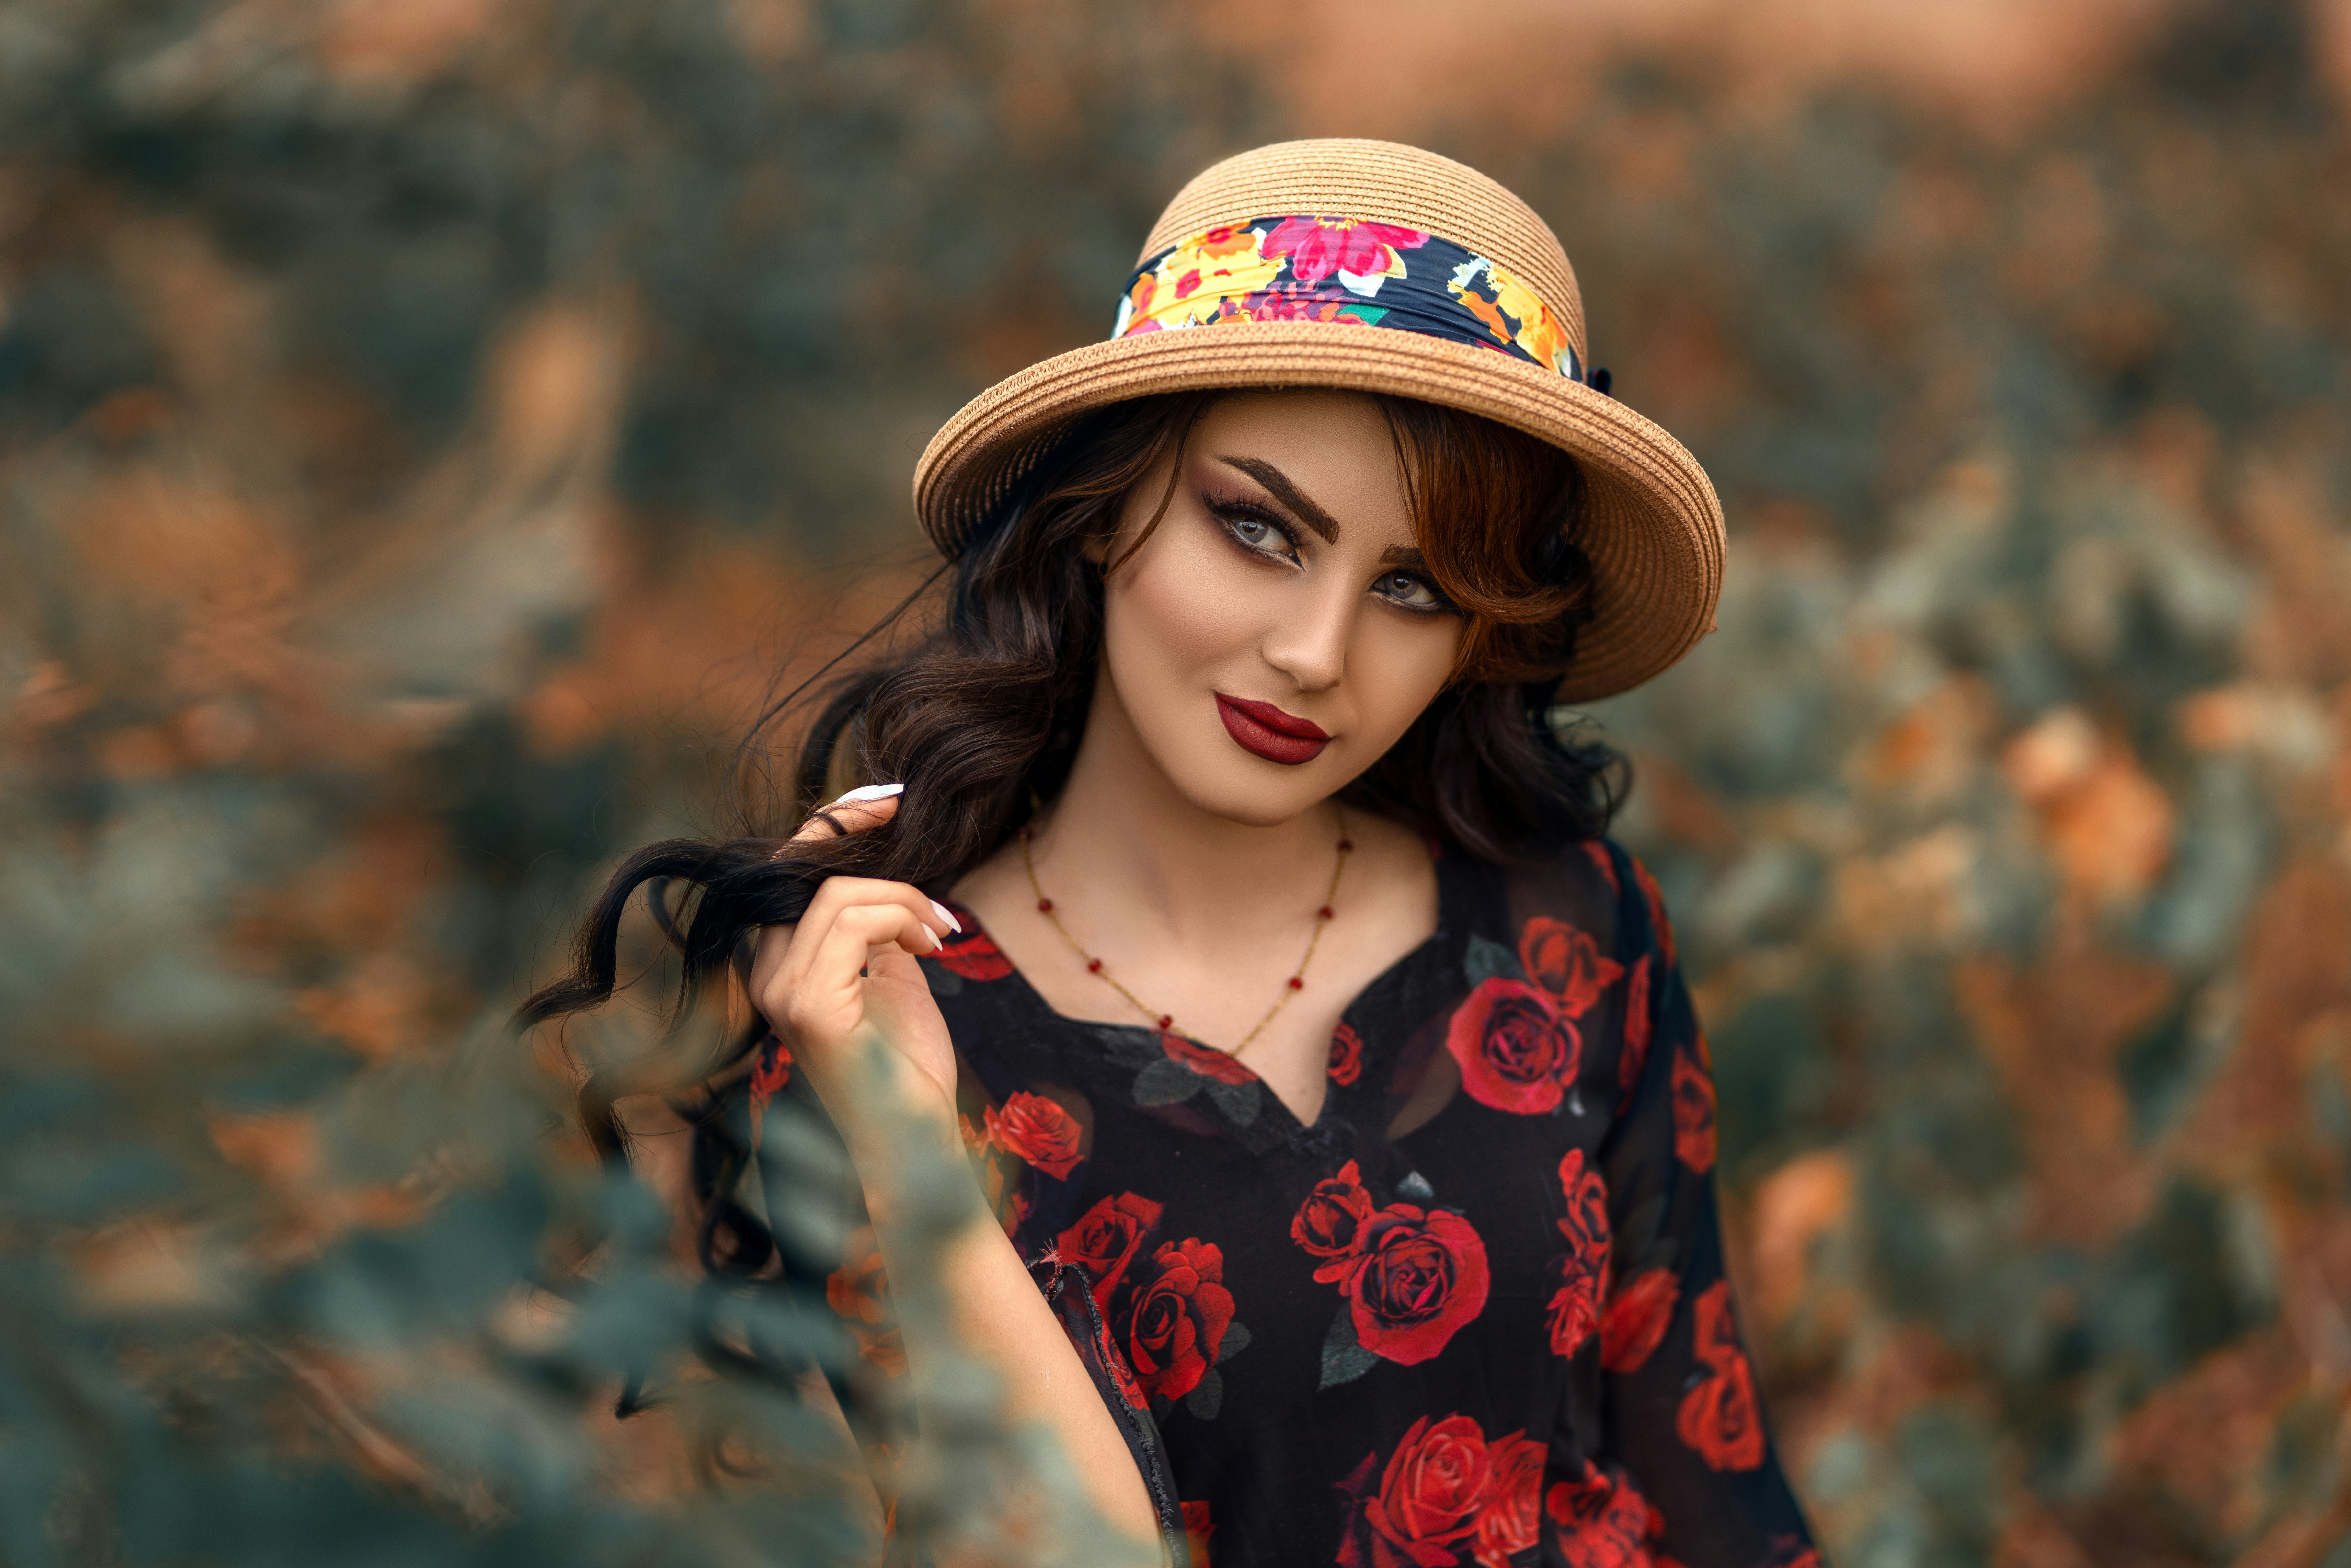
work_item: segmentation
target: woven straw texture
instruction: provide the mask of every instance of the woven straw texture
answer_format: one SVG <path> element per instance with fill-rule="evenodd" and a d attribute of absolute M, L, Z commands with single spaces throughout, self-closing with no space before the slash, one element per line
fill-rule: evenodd
<path fill-rule="evenodd" d="M 1579 457 L 1588 486 L 1578 540 L 1596 570 L 1594 617 L 1560 687 L 1562 701 L 1588 701 L 1634 687 L 1675 663 L 1711 627 L 1725 560 L 1720 506 L 1702 468 L 1670 434 L 1617 401 L 1520 359 L 1401 330 L 1308 322 L 1249 322 L 1146 334 L 1089 345 L 1035 364 L 990 388 L 954 415 L 927 445 L 914 476 L 916 514 L 941 551 L 954 555 L 975 525 L 1077 414 L 1128 398 L 1206 388 L 1323 388 L 1406 395 L 1490 418 L 1561 446 Z M 1142 256 L 1216 224 L 1277 214 L 1342 215 L 1420 227 L 1492 258 L 1519 275 L 1568 326 L 1583 356 L 1584 322 L 1572 269 L 1551 231 L 1523 203 L 1488 178 L 1438 155 L 1388 142 L 1332 140 L 1277 144 L 1224 161 L 1186 185 L 1155 227 Z"/>
<path fill-rule="evenodd" d="M 1341 216 L 1426 230 L 1502 264 L 1534 289 L 1566 328 L 1581 361 L 1589 362 L 1580 291 L 1561 244 L 1541 218 L 1508 189 L 1471 168 L 1433 152 L 1396 142 L 1329 139 L 1278 143 L 1222 161 L 1194 178 L 1173 198 L 1145 241 L 1136 265 L 1191 235 L 1235 219 L 1283 215 Z"/>

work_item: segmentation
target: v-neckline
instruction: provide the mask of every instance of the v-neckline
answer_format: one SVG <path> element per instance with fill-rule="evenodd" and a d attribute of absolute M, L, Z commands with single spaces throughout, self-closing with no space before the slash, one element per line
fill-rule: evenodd
<path fill-rule="evenodd" d="M 1439 883 L 1437 927 L 1418 944 L 1405 951 L 1361 987 L 1343 1009 L 1332 1036 L 1351 1029 L 1364 1044 L 1364 1055 L 1357 1082 L 1371 1082 L 1375 1044 L 1383 1060 L 1395 1046 L 1383 1030 L 1365 1035 L 1359 1015 L 1384 993 L 1401 987 L 1455 943 L 1468 917 L 1470 894 L 1460 852 L 1432 845 L 1432 862 Z M 1150 1025 L 1072 1017 L 1057 1010 L 992 936 L 986 937 L 1007 969 L 998 983 L 1010 982 L 1015 1009 L 1033 1015 L 1040 1024 L 1078 1034 L 1159 1040 L 1161 1032 Z M 1328 1124 L 1342 1086 L 1326 1080 L 1322 1103 L 1312 1122 L 1306 1122 L 1245 1060 L 1185 1035 L 1176 1037 L 1222 1059 L 1261 1092 L 1260 1120 L 1270 1112 L 1278 1115 L 1285 1138 L 1311 1132 Z M 950 900 L 949 904 L 966 923 L 967 937 L 986 935 L 986 927 L 974 912 Z M 1217 1113 L 1229 1123 L 1233 1119 L 1219 1106 Z"/>

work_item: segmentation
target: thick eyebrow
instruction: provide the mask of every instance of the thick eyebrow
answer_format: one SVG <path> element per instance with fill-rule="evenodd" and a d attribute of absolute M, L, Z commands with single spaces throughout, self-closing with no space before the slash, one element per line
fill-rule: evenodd
<path fill-rule="evenodd" d="M 1380 556 L 1379 564 L 1385 566 L 1395 566 L 1424 572 L 1427 570 L 1424 555 L 1418 548 L 1405 546 L 1391 546 Z"/>
<path fill-rule="evenodd" d="M 1335 543 L 1340 532 L 1340 524 L 1295 486 L 1278 467 L 1261 459 L 1246 456 L 1220 455 L 1218 460 L 1257 480 L 1306 526 L 1328 542 Z"/>

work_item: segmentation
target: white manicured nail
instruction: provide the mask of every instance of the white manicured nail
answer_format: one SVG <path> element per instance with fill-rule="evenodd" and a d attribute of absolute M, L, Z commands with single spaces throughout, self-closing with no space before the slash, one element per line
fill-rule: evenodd
<path fill-rule="evenodd" d="M 904 784 L 891 783 L 860 787 L 847 791 L 831 804 L 836 805 L 847 803 L 873 801 L 896 796 L 904 790 Z"/>
<path fill-rule="evenodd" d="M 964 931 L 958 919 L 943 904 L 934 899 L 930 904 L 942 920 L 959 935 Z"/>

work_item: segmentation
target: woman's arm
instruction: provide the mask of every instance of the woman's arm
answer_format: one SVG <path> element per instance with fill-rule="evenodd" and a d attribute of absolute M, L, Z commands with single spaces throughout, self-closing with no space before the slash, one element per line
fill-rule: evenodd
<path fill-rule="evenodd" d="M 1809 1531 L 1771 1443 L 1755 1373 L 1739 1330 L 1724 1262 L 1715 1191 L 1714 1092 L 1708 1050 L 1676 961 L 1675 943 L 1653 880 L 1639 863 L 1617 852 L 1626 999 L 1616 1122 L 1599 1151 L 1614 1247 L 1601 1331 L 1604 1462 L 1554 1490 L 1547 1504 L 1564 1529 L 1605 1532 L 1629 1514 L 1620 1493 L 1636 1489 L 1662 1548 L 1686 1568 L 1818 1568 Z"/>
<path fill-rule="evenodd" d="M 799 925 L 763 931 L 751 978 L 751 997 L 788 1044 L 840 1133 L 861 1181 L 885 1270 L 905 1289 L 925 1252 L 913 1235 L 908 1176 L 940 1162 L 971 1180 L 956 1122 L 954 1048 L 914 955 L 935 951 L 952 922 L 942 908 L 905 883 L 835 876 L 823 883 Z M 1013 1421 L 1040 1421 L 1058 1441 L 1093 1505 L 1112 1526 L 1142 1543 L 1158 1538 L 1155 1511 L 1123 1435 L 1057 1317 L 972 1182 L 962 1221 L 933 1255 L 943 1313 L 905 1313 L 901 1326 L 919 1422 L 928 1370 L 959 1351 L 990 1367 L 1001 1380 L 1007 1414 Z M 839 804 L 831 811 L 853 831 L 889 820 L 896 801 Z"/>

